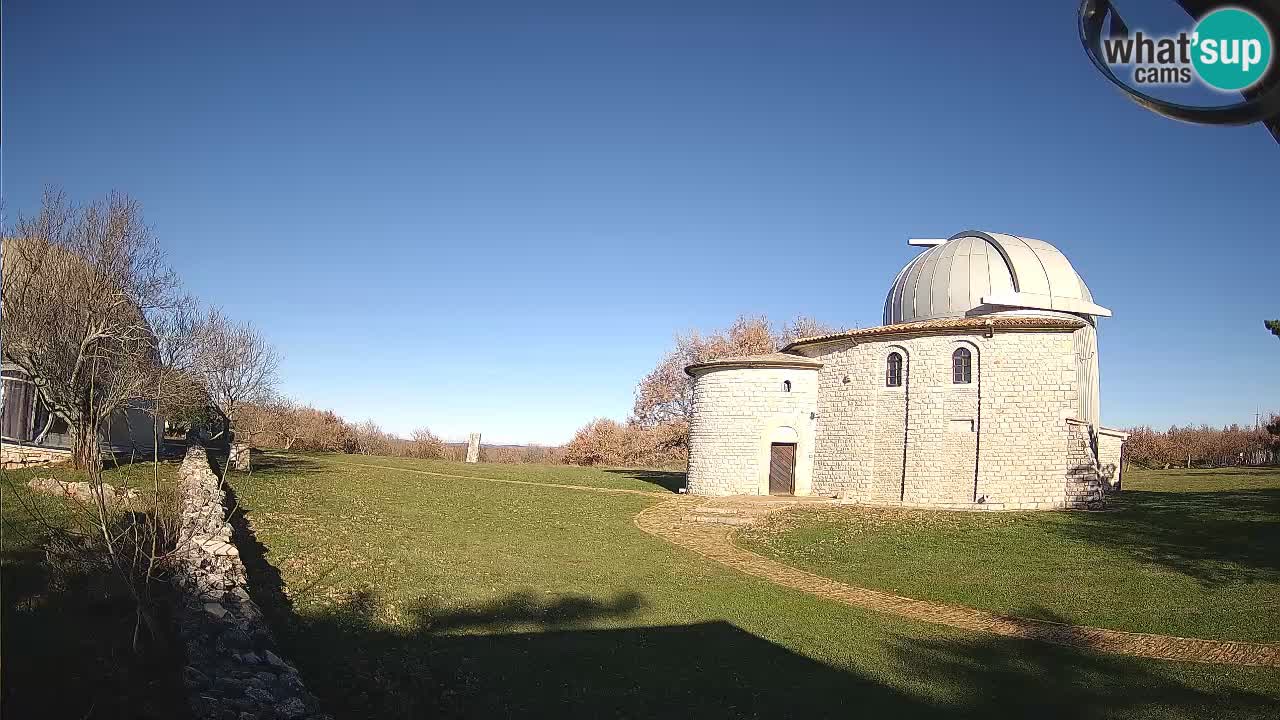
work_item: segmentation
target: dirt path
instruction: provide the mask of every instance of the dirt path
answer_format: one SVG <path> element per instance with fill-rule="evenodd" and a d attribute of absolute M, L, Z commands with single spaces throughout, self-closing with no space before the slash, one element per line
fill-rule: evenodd
<path fill-rule="evenodd" d="M 849 585 L 788 566 L 739 547 L 732 542 L 732 527 L 712 522 L 698 522 L 687 519 L 700 502 L 687 498 L 678 498 L 649 507 L 637 515 L 633 521 L 642 530 L 735 569 L 785 587 L 803 591 L 822 598 L 907 618 L 966 630 L 1034 640 L 1102 652 L 1168 660 L 1251 666 L 1280 667 L 1280 644 L 1195 639 L 1077 626 L 1040 620 L 1003 616 L 975 609 L 913 599 Z M 715 503 L 718 508 L 731 508 L 733 504 L 722 501 Z M 745 503 L 744 508 L 759 509 L 759 502 Z"/>

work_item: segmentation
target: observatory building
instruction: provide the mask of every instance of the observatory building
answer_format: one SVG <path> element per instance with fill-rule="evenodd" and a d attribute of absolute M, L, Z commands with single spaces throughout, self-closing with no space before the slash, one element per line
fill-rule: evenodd
<path fill-rule="evenodd" d="M 1096 506 L 1119 485 L 1123 433 L 1100 425 L 1096 320 L 1112 313 L 1097 303 L 1064 254 L 1047 242 L 1004 234 L 966 230 L 946 240 L 913 240 L 910 244 L 928 248 L 900 270 L 886 294 L 881 326 L 798 340 L 773 354 L 718 359 L 685 368 L 694 381 L 687 484 L 690 493 L 709 495 L 762 494 L 836 497 L 855 502 L 974 509 L 1043 509 Z"/>

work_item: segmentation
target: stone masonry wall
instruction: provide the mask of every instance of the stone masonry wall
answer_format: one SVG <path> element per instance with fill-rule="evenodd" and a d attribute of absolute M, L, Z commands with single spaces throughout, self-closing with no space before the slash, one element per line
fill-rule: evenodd
<path fill-rule="evenodd" d="M 870 444 L 873 450 L 870 485 L 862 491 L 862 495 L 880 502 L 893 502 L 901 499 L 906 457 L 904 451 L 909 418 L 908 407 L 910 380 L 910 354 L 897 344 L 884 348 L 884 365 L 890 352 L 898 352 L 904 356 L 903 371 L 903 385 L 899 387 L 886 387 L 873 394 L 874 398 L 867 403 L 875 408 L 874 434 L 870 438 Z M 884 386 L 884 377 L 879 383 Z M 843 384 L 843 375 L 839 381 Z"/>
<path fill-rule="evenodd" d="M 1061 507 L 1065 501 L 1065 455 L 1068 445 L 1069 427 L 1066 420 L 1078 412 L 1077 374 L 1072 332 L 997 333 L 991 341 L 993 352 L 984 356 L 985 382 L 983 388 L 981 442 L 978 483 L 979 495 L 986 503 L 1004 504 L 1007 509 Z"/>
<path fill-rule="evenodd" d="M 1128 435 L 1104 428 L 1098 432 L 1098 456 L 1100 467 L 1100 472 L 1107 492 L 1120 491 L 1122 484 L 1122 476 L 1121 478 L 1123 444 Z"/>
<path fill-rule="evenodd" d="M 175 574 L 181 598 L 176 614 L 188 664 L 183 673 L 194 717 L 198 720 L 288 720 L 328 718 L 319 711 L 317 698 L 307 691 L 296 668 L 276 654 L 272 636 L 259 609 L 248 594 L 246 573 L 226 518 L 225 493 L 209 464 L 205 448 L 190 446 L 179 469 L 179 488 L 183 502 Z"/>
<path fill-rule="evenodd" d="M 5 469 L 52 463 L 64 461 L 70 459 L 70 451 L 60 449 L 21 445 L 9 442 L 2 442 L 0 446 L 0 467 Z"/>
<path fill-rule="evenodd" d="M 728 368 L 706 371 L 694 379 L 693 415 L 690 425 L 690 445 L 687 486 L 690 493 L 706 495 L 760 494 L 762 478 L 767 478 L 769 434 L 778 427 L 793 427 L 799 437 L 796 465 L 797 494 L 805 494 L 814 451 L 811 414 L 815 408 L 818 372 L 814 369 L 767 368 Z M 791 381 L 791 392 L 784 392 L 783 382 Z"/>
<path fill-rule="evenodd" d="M 906 503 L 954 506 L 974 503 L 975 497 L 995 508 L 1061 507 L 1065 499 L 1065 455 L 1068 444 L 1067 419 L 1078 406 L 1072 334 L 1068 332 L 997 332 L 990 339 L 980 334 L 943 334 L 904 336 L 859 342 L 848 341 L 809 349 L 805 353 L 824 362 L 818 381 L 816 448 L 813 475 L 814 492 L 868 502 L 892 502 L 902 498 Z M 962 345 L 973 352 L 972 384 L 952 383 L 952 353 Z M 904 354 L 904 388 L 885 388 L 885 361 L 894 349 Z"/>

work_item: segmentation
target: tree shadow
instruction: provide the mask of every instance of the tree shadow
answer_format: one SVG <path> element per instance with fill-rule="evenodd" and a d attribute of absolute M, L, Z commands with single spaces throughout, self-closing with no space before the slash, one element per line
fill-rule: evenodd
<path fill-rule="evenodd" d="M 893 654 L 915 677 L 926 679 L 937 701 L 935 707 L 955 716 L 973 717 L 1102 718 L 1140 715 L 1152 717 L 1273 717 L 1276 699 L 1254 691 L 1211 686 L 1214 691 L 1188 686 L 1169 671 L 1186 665 L 1073 650 L 1060 645 L 981 634 L 968 634 L 948 639 L 900 636 L 894 641 Z M 1064 621 L 1043 607 L 1031 607 L 1015 614 Z"/>
<path fill-rule="evenodd" d="M 1189 686 L 1169 669 L 1175 665 L 1081 652 L 1049 644 L 984 635 L 895 636 L 887 662 L 875 673 L 818 661 L 722 621 L 673 625 L 606 628 L 566 627 L 576 620 L 601 619 L 618 601 L 578 599 L 589 612 L 568 615 L 535 630 L 495 633 L 484 631 L 511 621 L 542 623 L 544 612 L 524 610 L 527 598 L 515 596 L 456 613 L 457 623 L 416 619 L 393 626 L 379 620 L 377 593 L 366 590 L 320 615 L 292 618 L 283 637 L 287 650 L 301 666 L 310 687 L 321 695 L 328 710 L 341 718 L 477 717 L 683 717 L 716 718 L 771 717 L 1008 717 L 1099 718 L 1145 713 L 1152 717 L 1270 717 L 1275 699 L 1225 683 L 1207 690 Z"/>
<path fill-rule="evenodd" d="M 1112 511 L 1101 513 L 1080 513 L 1072 522 L 1058 524 L 1059 529 L 1069 537 L 1115 550 L 1127 551 L 1142 561 L 1175 570 L 1210 586 L 1280 581 L 1280 489 L 1257 489 L 1199 492 L 1176 492 L 1126 489 L 1107 500 Z"/>
<path fill-rule="evenodd" d="M 853 667 L 817 660 L 723 621 L 654 626 L 643 625 L 648 600 L 636 591 L 611 596 L 555 595 L 522 591 L 471 606 L 445 607 L 424 601 L 399 611 L 383 601 L 376 588 L 364 587 L 322 612 L 297 613 L 289 599 L 306 593 L 306 588 L 285 590 L 280 572 L 268 561 L 271 551 L 256 540 L 248 521 L 254 509 L 245 507 L 231 521 L 249 576 L 250 594 L 268 617 L 282 651 L 301 668 L 309 689 L 319 695 L 327 711 L 344 718 L 639 717 L 998 717 L 1100 718 L 1143 714 L 1149 717 L 1271 717 L 1275 699 L 1247 688 L 1247 676 L 1218 674 L 1205 681 L 1188 680 L 1184 665 L 1097 654 L 1041 642 L 923 628 L 888 637 L 887 656 Z M 1031 608 L 1019 614 L 1054 619 L 1044 608 Z"/>
<path fill-rule="evenodd" d="M 670 471 L 639 469 L 615 468 L 606 468 L 605 472 L 629 479 L 645 482 L 661 487 L 671 492 L 677 492 L 682 488 L 686 487 L 686 473 L 677 471 Z"/>
<path fill-rule="evenodd" d="M 274 475 L 287 475 L 304 472 L 319 470 L 322 466 L 313 459 L 305 456 L 253 450 L 251 457 L 252 474 L 270 477 Z"/>
<path fill-rule="evenodd" d="M 231 470 L 227 475 L 229 479 L 250 475 L 269 479 L 275 476 L 287 476 L 321 469 L 321 465 L 311 458 L 306 456 L 251 449 L 251 471 L 247 472 Z M 221 477 L 227 458 L 227 449 L 207 448 L 208 460 L 215 474 Z"/>
<path fill-rule="evenodd" d="M 670 717 L 847 716 L 856 709 L 919 707 L 911 698 L 789 650 L 722 621 L 686 625 L 597 629 L 569 626 L 600 620 L 614 620 L 633 614 L 645 601 L 634 593 L 603 600 L 580 596 L 530 603 L 530 594 L 518 592 L 488 604 L 441 613 L 414 609 L 408 622 L 392 626 L 376 618 L 380 603 L 375 592 L 364 589 L 336 608 L 316 616 L 294 617 L 286 636 L 287 650 L 298 659 L 310 687 L 319 692 L 328 710 L 341 717 L 384 718 L 449 717 Z M 537 626 L 533 631 L 495 633 L 486 631 L 510 625 Z"/>
<path fill-rule="evenodd" d="M 134 605 L 124 582 L 103 563 L 86 562 L 83 558 L 60 558 L 44 550 L 47 535 L 19 550 L 9 545 L 0 556 L 0 597 L 4 597 L 0 618 L 3 633 L 0 654 L 4 657 L 0 717 L 61 719 L 100 718 L 162 719 L 189 716 L 180 673 L 183 663 L 180 645 L 172 635 L 153 645 L 143 631 L 141 652 L 135 654 L 132 647 Z M 167 585 L 156 582 L 154 611 L 161 627 L 172 629 Z M 75 538 L 60 538 L 58 542 L 70 542 Z"/>

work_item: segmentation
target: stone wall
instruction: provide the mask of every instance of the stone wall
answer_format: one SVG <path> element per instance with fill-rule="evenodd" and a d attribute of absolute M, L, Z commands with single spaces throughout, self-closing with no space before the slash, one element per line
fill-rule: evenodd
<path fill-rule="evenodd" d="M 796 494 L 809 494 L 812 462 L 814 458 L 813 419 L 817 394 L 817 368 L 807 369 L 772 367 L 710 369 L 698 375 L 694 383 L 693 415 L 690 425 L 690 445 L 687 487 L 691 493 L 706 495 L 766 494 L 770 443 L 774 441 L 796 442 Z M 786 381 L 791 382 L 790 391 L 783 390 Z M 793 441 L 788 434 L 788 428 L 795 433 Z"/>
<path fill-rule="evenodd" d="M 28 487 L 38 492 L 69 498 L 82 503 L 96 503 L 97 499 L 94 487 L 91 483 L 80 481 L 64 481 L 51 478 L 33 478 L 28 483 Z M 136 499 L 140 496 L 137 490 L 124 487 L 118 487 L 102 482 L 99 486 L 105 503 L 129 502 Z"/>
<path fill-rule="evenodd" d="M 181 598 L 176 614 L 188 664 L 183 673 L 194 717 L 200 720 L 320 719 L 329 717 L 319 712 L 317 698 L 306 690 L 297 669 L 276 654 L 274 641 L 261 612 L 248 594 L 245 568 L 232 538 L 232 529 L 226 518 L 225 493 L 209 464 L 206 452 L 201 446 L 190 446 L 179 469 L 179 488 L 183 502 L 175 574 Z"/>
<path fill-rule="evenodd" d="M 1123 445 L 1129 434 L 1108 428 L 1100 428 L 1098 434 L 1098 456 L 1101 475 L 1107 492 L 1119 491 L 1122 486 Z"/>
<path fill-rule="evenodd" d="M 815 494 L 832 495 L 855 501 L 957 507 L 989 504 L 992 509 L 1060 508 L 1065 504 L 1067 452 L 1070 444 L 1067 420 L 1079 407 L 1073 334 L 1069 332 L 993 332 L 990 338 L 983 333 L 918 333 L 800 348 L 808 356 L 821 360 L 813 483 Z M 973 358 L 972 383 L 952 383 L 952 353 L 961 346 L 970 349 Z M 885 365 L 890 351 L 904 355 L 904 387 L 885 387 Z"/>
<path fill-rule="evenodd" d="M 3 441 L 0 445 L 0 468 L 6 469 L 60 462 L 70 460 L 70 451 L 63 449 L 47 448 L 15 444 Z"/>
<path fill-rule="evenodd" d="M 999 333 L 993 339 L 995 349 L 986 365 L 978 484 L 980 496 L 987 502 L 1004 503 L 1007 507 L 1031 509 L 1061 507 L 1065 501 L 1065 479 L 1064 454 L 1069 443 L 1069 427 L 1066 420 L 1077 413 L 1079 405 L 1074 333 L 1061 332 Z"/>

